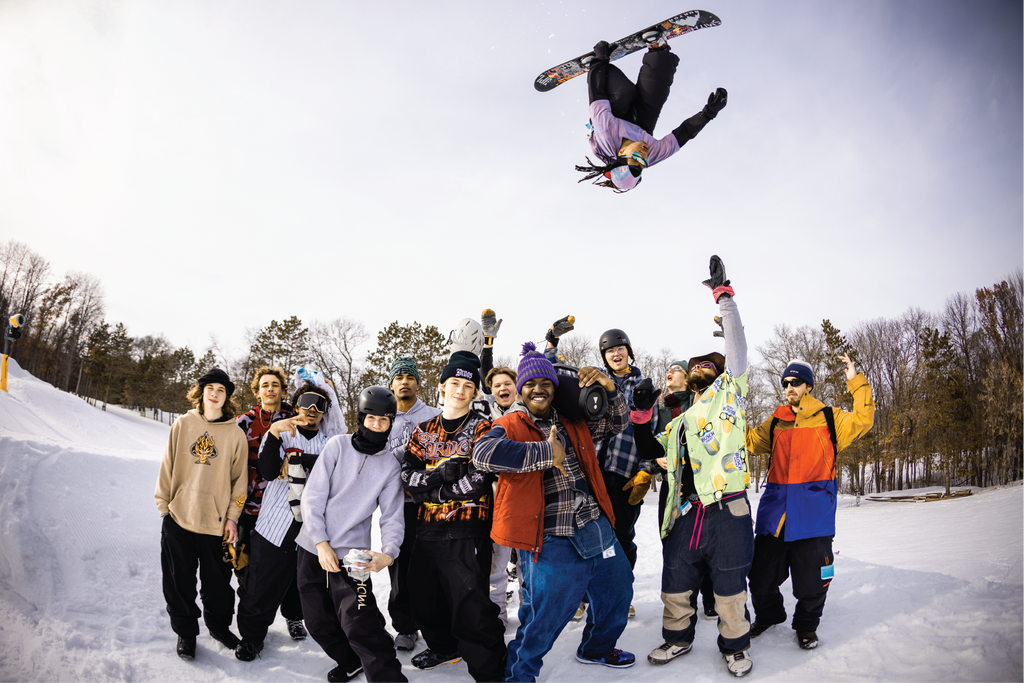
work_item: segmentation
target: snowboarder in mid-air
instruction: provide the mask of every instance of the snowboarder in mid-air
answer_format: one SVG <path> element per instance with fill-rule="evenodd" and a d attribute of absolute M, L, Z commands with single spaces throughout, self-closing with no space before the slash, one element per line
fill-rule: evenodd
<path fill-rule="evenodd" d="M 679 59 L 670 49 L 663 32 L 655 28 L 642 34 L 649 47 L 635 84 L 619 69 L 608 61 L 614 47 L 605 41 L 595 44 L 593 56 L 583 58 L 587 67 L 590 109 L 589 140 L 591 148 L 600 165 L 587 158 L 588 166 L 576 166 L 576 170 L 587 174 L 580 182 L 596 178 L 594 184 L 622 192 L 630 190 L 640 182 L 643 170 L 660 162 L 677 152 L 686 142 L 694 138 L 727 104 L 727 90 L 718 87 L 701 111 L 682 122 L 671 134 L 659 139 L 653 138 L 653 131 L 670 90 Z"/>

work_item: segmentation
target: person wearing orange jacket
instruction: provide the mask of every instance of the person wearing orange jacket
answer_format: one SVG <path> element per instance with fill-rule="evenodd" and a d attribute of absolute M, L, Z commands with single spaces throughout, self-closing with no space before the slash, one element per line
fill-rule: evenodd
<path fill-rule="evenodd" d="M 814 374 L 811 365 L 801 360 L 791 360 L 780 380 L 788 404 L 779 407 L 768 420 L 747 434 L 746 445 L 749 454 L 769 456 L 767 482 L 760 500 L 756 517 L 754 557 L 749 574 L 749 585 L 755 616 L 750 635 L 755 638 L 774 624 L 783 623 L 787 617 L 779 587 L 791 574 L 794 594 L 797 599 L 792 625 L 801 649 L 814 649 L 818 643 L 816 631 L 822 614 L 828 588 L 834 575 L 832 544 L 837 505 L 836 455 L 869 431 L 873 423 L 875 408 L 870 385 L 862 373 L 858 373 L 849 357 L 843 354 L 839 359 L 846 363 L 847 388 L 854 398 L 853 413 L 827 406 L 813 396 Z"/>

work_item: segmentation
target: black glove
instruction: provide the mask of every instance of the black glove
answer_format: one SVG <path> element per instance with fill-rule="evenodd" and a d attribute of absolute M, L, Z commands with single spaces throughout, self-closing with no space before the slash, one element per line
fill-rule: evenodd
<path fill-rule="evenodd" d="M 726 89 L 719 87 L 716 91 L 710 94 L 708 100 L 707 105 L 701 110 L 705 117 L 710 120 L 714 119 L 721 110 L 724 109 L 728 101 L 728 95 Z"/>
<path fill-rule="evenodd" d="M 710 278 L 703 281 L 703 284 L 713 290 L 722 286 L 727 286 L 731 283 L 726 277 L 724 265 L 719 256 L 713 255 L 710 260 L 709 268 Z"/>
<path fill-rule="evenodd" d="M 500 319 L 496 319 L 496 313 L 491 309 L 485 309 L 481 315 L 481 323 L 486 345 L 492 345 L 503 321 Z"/>
<path fill-rule="evenodd" d="M 612 47 L 607 41 L 601 40 L 593 47 L 594 56 L 594 60 L 607 61 L 609 60 Z"/>
<path fill-rule="evenodd" d="M 557 347 L 558 339 L 565 334 L 574 329 L 575 318 L 571 315 L 567 315 L 553 323 L 547 332 L 545 336 L 546 341 L 554 347 Z"/>
<path fill-rule="evenodd" d="M 650 410 L 656 404 L 661 393 L 660 389 L 655 391 L 653 387 L 653 381 L 649 378 L 645 378 L 634 388 L 632 396 L 633 408 L 638 411 L 643 411 Z"/>
<path fill-rule="evenodd" d="M 442 463 L 441 466 L 443 468 L 444 484 L 448 485 L 452 484 L 468 474 L 470 461 L 465 458 L 450 458 Z"/>
<path fill-rule="evenodd" d="M 730 285 L 730 280 L 726 279 L 726 272 L 723 263 L 718 255 L 713 255 L 710 260 L 709 268 L 710 272 L 710 278 L 701 282 L 710 289 L 711 288 L 716 304 L 722 296 L 733 296 L 734 292 Z"/>

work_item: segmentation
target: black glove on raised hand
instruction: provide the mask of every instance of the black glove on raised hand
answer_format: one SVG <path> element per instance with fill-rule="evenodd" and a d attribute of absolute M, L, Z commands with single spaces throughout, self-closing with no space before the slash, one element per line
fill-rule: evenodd
<path fill-rule="evenodd" d="M 606 41 L 603 40 L 594 45 L 593 51 L 595 60 L 608 61 L 613 47 Z"/>
<path fill-rule="evenodd" d="M 730 284 L 730 280 L 726 279 L 726 271 L 723 263 L 718 255 L 713 255 L 710 260 L 709 268 L 711 277 L 702 283 L 710 289 L 711 288 L 716 304 L 722 296 L 733 296 L 734 292 Z"/>
<path fill-rule="evenodd" d="M 496 319 L 496 313 L 491 309 L 485 309 L 481 315 L 481 325 L 485 340 L 485 345 L 492 346 L 503 321 L 502 319 Z"/>
<path fill-rule="evenodd" d="M 728 101 L 728 94 L 725 88 L 718 87 L 716 91 L 710 94 L 708 100 L 707 104 L 702 110 L 703 115 L 710 120 L 714 119 L 721 110 L 724 109 Z"/>
<path fill-rule="evenodd" d="M 575 318 L 571 315 L 567 315 L 553 323 L 547 332 L 545 336 L 546 341 L 554 347 L 557 347 L 559 338 L 574 329 Z"/>
<path fill-rule="evenodd" d="M 650 378 L 645 378 L 634 388 L 632 397 L 633 409 L 639 411 L 646 411 L 652 409 L 657 402 L 661 393 L 661 389 L 654 391 L 653 382 Z"/>

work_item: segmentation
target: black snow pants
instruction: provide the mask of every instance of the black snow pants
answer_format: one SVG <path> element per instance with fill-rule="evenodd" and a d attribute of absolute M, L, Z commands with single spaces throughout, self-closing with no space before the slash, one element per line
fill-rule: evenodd
<path fill-rule="evenodd" d="M 198 620 L 201 614 L 209 630 L 225 630 L 230 627 L 234 610 L 234 591 L 230 585 L 232 566 L 223 560 L 222 538 L 216 536 L 192 532 L 180 527 L 169 514 L 163 517 L 161 539 L 161 558 L 163 591 L 173 631 L 179 636 L 194 637 L 199 634 Z M 203 608 L 201 613 L 195 601 L 197 596 L 197 569 L 202 588 L 198 593 L 202 599 Z"/>
<path fill-rule="evenodd" d="M 292 581 L 285 593 L 279 602 L 281 615 L 287 620 L 301 620 L 303 616 L 296 582 Z M 238 523 L 239 540 L 245 545 L 245 551 L 251 555 L 252 551 L 251 539 L 258 516 L 247 514 L 243 511 Z M 248 567 L 236 571 L 235 575 L 241 588 L 245 573 Z M 241 605 L 239 609 L 241 615 Z"/>
<path fill-rule="evenodd" d="M 413 616 L 409 591 L 409 570 L 416 538 L 416 524 L 417 512 L 419 505 L 415 503 L 404 504 L 405 534 L 398 557 L 388 568 L 389 575 L 391 580 L 391 588 L 388 604 L 388 609 L 393 628 L 400 634 L 412 634 L 418 631 L 419 627 Z"/>
<path fill-rule="evenodd" d="M 643 58 L 642 65 L 635 85 L 618 67 L 611 64 L 607 66 L 607 94 L 613 116 L 634 123 L 652 136 L 662 109 L 669 95 L 679 61 L 679 57 L 667 49 L 648 50 Z"/>
<path fill-rule="evenodd" d="M 362 665 L 367 681 L 407 681 L 396 655 L 392 639 L 385 629 L 385 619 L 378 608 L 372 589 L 372 581 L 357 582 L 343 570 L 337 573 L 328 573 L 321 567 L 317 556 L 300 547 L 297 551 L 298 584 L 307 630 L 328 656 L 349 672 Z"/>
<path fill-rule="evenodd" d="M 240 573 L 238 592 L 239 601 L 237 623 L 241 637 L 261 644 L 275 619 L 278 606 L 286 619 L 302 619 L 301 603 L 289 605 L 288 615 L 283 601 L 290 592 L 298 596 L 296 576 L 296 548 L 292 534 L 288 534 L 282 547 L 278 547 L 253 530 L 250 536 L 249 551 L 249 565 Z"/>
<path fill-rule="evenodd" d="M 762 624 L 777 624 L 786 622 L 786 613 L 782 595 L 778 587 L 792 574 L 793 595 L 798 599 L 791 627 L 798 631 L 816 631 L 822 615 L 828 588 L 831 582 L 834 559 L 832 548 L 832 537 L 817 537 L 787 542 L 770 534 L 760 534 L 755 537 L 754 557 L 749 574 L 749 587 L 756 621 Z"/>
<path fill-rule="evenodd" d="M 499 617 L 499 607 L 489 598 L 489 582 L 492 548 L 491 538 L 430 541 L 417 539 L 414 550 L 409 581 L 413 611 L 428 647 L 441 654 L 459 652 L 468 665 L 469 672 L 476 681 L 495 681 L 503 679 L 507 651 L 504 638 L 505 628 Z"/>

